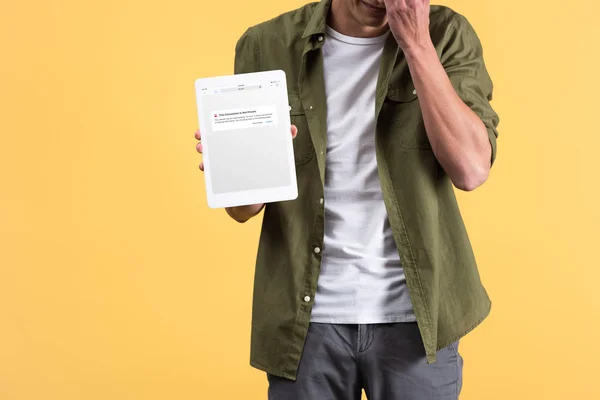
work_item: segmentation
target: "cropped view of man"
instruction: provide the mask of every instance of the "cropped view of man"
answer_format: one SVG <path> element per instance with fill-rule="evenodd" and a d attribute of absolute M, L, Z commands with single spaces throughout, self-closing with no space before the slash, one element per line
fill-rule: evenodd
<path fill-rule="evenodd" d="M 462 357 L 458 350 L 458 340 L 478 326 L 490 313 L 491 303 L 481 282 L 473 252 L 453 190 L 473 191 L 486 181 L 496 156 L 498 116 L 491 107 L 492 83 L 484 64 L 481 43 L 467 18 L 444 6 L 431 6 L 427 0 L 321 0 L 247 29 L 236 45 L 235 74 L 280 69 L 286 71 L 299 195 L 297 200 L 229 208 L 226 213 L 241 223 L 264 211 L 255 272 L 251 342 L 251 365 L 268 373 L 270 400 L 319 399 L 359 400 L 363 389 L 370 400 L 392 400 L 457 399 L 462 387 Z"/>

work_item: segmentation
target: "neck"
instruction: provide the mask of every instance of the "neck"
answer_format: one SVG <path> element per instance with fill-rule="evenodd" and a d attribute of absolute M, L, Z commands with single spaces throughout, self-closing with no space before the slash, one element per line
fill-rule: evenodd
<path fill-rule="evenodd" d="M 387 19 L 382 21 L 380 26 L 371 26 L 363 24 L 355 16 L 350 9 L 351 6 L 347 0 L 332 0 L 331 6 L 328 17 L 328 25 L 336 31 L 347 36 L 354 37 L 361 37 L 366 38 L 379 36 L 385 33 L 388 29 Z"/>

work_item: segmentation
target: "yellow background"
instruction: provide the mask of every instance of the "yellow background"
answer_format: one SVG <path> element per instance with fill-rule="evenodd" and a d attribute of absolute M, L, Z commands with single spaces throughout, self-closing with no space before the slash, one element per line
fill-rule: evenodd
<path fill-rule="evenodd" d="M 193 133 L 197 126 L 193 79 L 232 72 L 234 44 L 246 27 L 306 3 L 300 0 L 151 1 L 131 0 L 77 1 L 2 1 L 0 18 L 0 400 L 266 399 L 266 378 L 248 365 L 253 268 L 261 217 L 241 226 L 229 219 L 223 210 L 208 210 Z M 473 193 L 458 194 L 485 284 L 494 302 L 492 314 L 482 326 L 461 342 L 465 363 L 463 400 L 552 399 L 599 399 L 600 265 L 599 254 L 600 222 L 598 96 L 600 92 L 597 18 L 599 3 L 589 0 L 501 1 L 455 0 L 444 3 L 466 15 L 479 33 L 496 90 L 493 104 L 501 116 L 498 159 L 488 183 Z"/>

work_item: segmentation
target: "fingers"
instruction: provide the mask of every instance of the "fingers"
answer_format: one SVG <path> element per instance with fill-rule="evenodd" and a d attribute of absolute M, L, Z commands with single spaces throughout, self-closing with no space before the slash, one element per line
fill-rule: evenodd
<path fill-rule="evenodd" d="M 408 3 L 414 2 L 416 0 L 384 0 L 384 3 L 388 11 L 395 11 L 399 10 L 403 11 L 407 9 Z"/>
<path fill-rule="evenodd" d="M 198 143 L 196 146 L 196 150 L 200 153 L 204 152 L 203 151 L 203 147 L 202 143 Z M 201 140 L 201 136 L 199 128 L 197 131 L 196 129 L 194 136 L 197 140 Z"/>
<path fill-rule="evenodd" d="M 297 135 L 298 131 L 298 129 L 295 125 L 291 125 L 291 131 L 293 140 Z"/>
<path fill-rule="evenodd" d="M 198 143 L 196 146 L 196 150 L 200 153 L 204 152 L 203 151 L 203 147 L 202 143 Z M 196 130 L 195 135 L 194 135 L 197 140 L 201 140 L 200 130 Z M 202 161 L 199 165 L 199 169 L 202 171 L 204 171 L 204 164 Z"/>
<path fill-rule="evenodd" d="M 392 11 L 399 7 L 402 4 L 400 3 L 405 3 L 405 0 L 384 0 L 384 4 L 387 10 Z"/>

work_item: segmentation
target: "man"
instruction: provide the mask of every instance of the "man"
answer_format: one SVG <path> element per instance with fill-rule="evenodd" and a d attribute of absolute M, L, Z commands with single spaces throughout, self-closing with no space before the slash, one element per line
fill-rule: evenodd
<path fill-rule="evenodd" d="M 466 18 L 443 6 L 430 6 L 427 0 L 321 0 L 248 29 L 236 45 L 235 74 L 283 68 L 287 74 L 299 192 L 297 200 L 232 208 L 226 210 L 236 221 L 243 222 L 265 209 L 256 265 L 252 329 L 251 365 L 268 373 L 269 399 L 359 399 L 363 388 L 371 400 L 457 399 L 462 385 L 462 358 L 458 352 L 458 340 L 479 325 L 490 311 L 491 303 L 480 281 L 475 260 L 452 187 L 470 192 L 485 182 L 495 158 L 498 117 L 490 106 L 492 84 L 484 63 L 479 39 Z"/>

